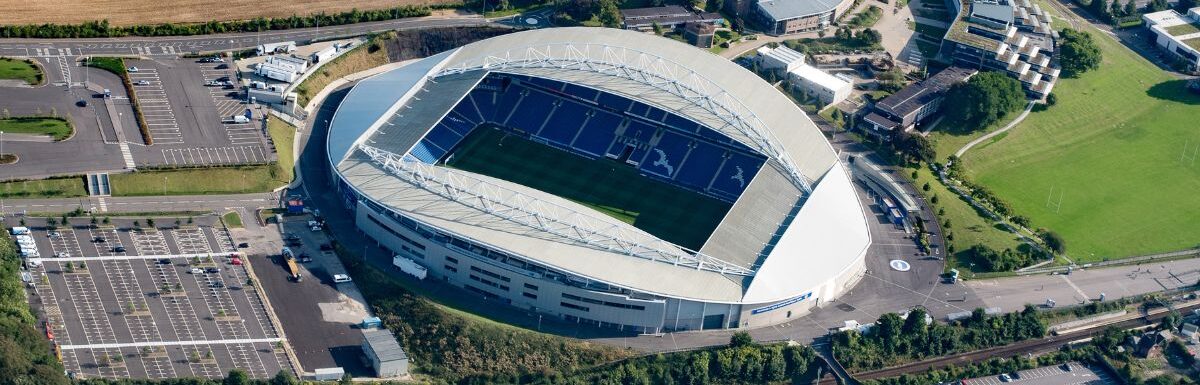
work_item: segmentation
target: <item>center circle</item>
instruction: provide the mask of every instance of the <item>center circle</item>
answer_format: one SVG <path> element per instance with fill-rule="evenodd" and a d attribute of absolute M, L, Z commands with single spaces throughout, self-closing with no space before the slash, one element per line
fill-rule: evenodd
<path fill-rule="evenodd" d="M 905 272 L 910 270 L 911 266 L 908 262 L 901 260 L 892 260 L 889 264 L 891 268 L 897 271 Z"/>

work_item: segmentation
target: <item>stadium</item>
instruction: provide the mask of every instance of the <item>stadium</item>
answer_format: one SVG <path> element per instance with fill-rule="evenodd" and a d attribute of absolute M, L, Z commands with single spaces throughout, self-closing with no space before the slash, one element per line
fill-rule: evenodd
<path fill-rule="evenodd" d="M 836 153 L 810 119 L 786 95 L 734 63 L 673 40 L 631 31 L 589 28 L 559 28 L 519 32 L 487 39 L 416 61 L 360 81 L 339 104 L 330 125 L 326 148 L 338 190 L 361 230 L 402 259 L 425 267 L 430 277 L 478 294 L 485 303 L 500 303 L 583 324 L 637 333 L 758 327 L 785 322 L 843 294 L 863 276 L 870 237 L 863 208 Z"/>

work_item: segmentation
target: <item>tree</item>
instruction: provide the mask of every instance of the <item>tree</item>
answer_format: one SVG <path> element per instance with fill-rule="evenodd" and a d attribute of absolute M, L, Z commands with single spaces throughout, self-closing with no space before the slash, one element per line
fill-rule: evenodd
<path fill-rule="evenodd" d="M 146 221 L 147 226 L 153 228 L 154 228 L 155 224 L 153 218 L 147 218 Z"/>
<path fill-rule="evenodd" d="M 1098 18 L 1105 20 L 1111 20 L 1111 15 L 1109 9 L 1109 5 L 1108 0 L 1092 0 L 1090 4 L 1090 11 Z"/>
<path fill-rule="evenodd" d="M 753 342 L 753 340 L 749 333 L 743 331 L 734 333 L 731 337 L 729 346 L 734 347 L 739 347 L 751 345 Z"/>
<path fill-rule="evenodd" d="M 251 379 L 249 377 L 246 372 L 240 369 L 231 369 L 222 382 L 223 385 L 248 385 L 251 383 Z"/>
<path fill-rule="evenodd" d="M 94 226 L 98 223 L 98 219 L 94 216 L 93 215 L 90 219 L 90 223 L 93 227 Z"/>
<path fill-rule="evenodd" d="M 1063 76 L 1070 77 L 1077 77 L 1083 73 L 1099 68 L 1102 61 L 1102 53 L 1090 34 L 1068 28 L 1060 30 L 1061 42 L 1060 47 Z"/>
<path fill-rule="evenodd" d="M 1021 107 L 1025 100 L 1025 96 L 1018 81 L 999 72 L 983 72 L 971 77 L 967 82 L 957 83 L 951 86 L 945 97 L 945 104 L 946 117 L 953 121 L 962 122 L 964 128 L 968 131 L 973 131 L 987 126 L 1010 112 L 1017 110 Z"/>
<path fill-rule="evenodd" d="M 281 370 L 270 380 L 270 385 L 298 385 L 299 381 L 287 371 Z"/>
<path fill-rule="evenodd" d="M 105 225 L 107 225 L 111 223 L 111 221 L 109 217 L 103 217 L 102 219 L 102 223 Z"/>
<path fill-rule="evenodd" d="M 1052 92 L 1046 96 L 1046 105 L 1049 106 L 1054 106 L 1057 102 L 1057 95 Z"/>
<path fill-rule="evenodd" d="M 53 228 L 57 226 L 57 220 L 54 218 L 49 218 L 45 221 L 47 221 L 48 228 L 49 227 Z"/>
<path fill-rule="evenodd" d="M 878 45 L 882 40 L 882 35 L 877 31 L 871 28 L 867 28 L 859 32 L 856 37 L 860 44 L 867 46 L 871 46 Z"/>
<path fill-rule="evenodd" d="M 1124 7 L 1124 12 L 1125 16 L 1136 16 L 1138 13 L 1137 7 L 1134 0 L 1128 0 Z"/>
<path fill-rule="evenodd" d="M 1046 243 L 1049 248 L 1056 253 L 1060 254 L 1065 253 L 1065 247 L 1066 249 L 1065 240 L 1057 233 L 1050 230 L 1042 230 L 1039 235 Z"/>
<path fill-rule="evenodd" d="M 1108 13 L 1110 22 L 1111 21 L 1118 17 L 1124 16 L 1124 12 L 1123 9 L 1119 3 L 1119 0 L 1113 0 L 1110 4 L 1110 8 Z"/>
<path fill-rule="evenodd" d="M 351 373 L 344 373 L 340 380 L 338 381 L 339 385 L 351 385 L 352 383 L 352 378 L 350 374 Z"/>
<path fill-rule="evenodd" d="M 600 0 L 598 3 L 598 19 L 604 27 L 616 28 L 620 27 L 621 21 L 620 11 L 616 0 Z"/>
<path fill-rule="evenodd" d="M 141 228 L 140 221 L 136 220 L 133 222 L 133 226 Z"/>
<path fill-rule="evenodd" d="M 65 214 L 61 216 L 61 221 L 60 221 L 63 226 L 68 226 L 69 224 L 69 217 Z"/>

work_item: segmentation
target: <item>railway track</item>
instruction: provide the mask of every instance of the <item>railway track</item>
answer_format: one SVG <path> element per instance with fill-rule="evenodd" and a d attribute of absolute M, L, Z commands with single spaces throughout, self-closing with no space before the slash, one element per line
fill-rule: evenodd
<path fill-rule="evenodd" d="M 913 362 L 894 367 L 852 374 L 854 380 L 878 379 L 895 377 L 905 374 L 924 372 L 930 370 L 981 362 L 997 357 L 1010 357 L 1021 354 L 1041 352 L 1055 349 L 1070 342 L 1092 337 L 1099 334 L 1109 327 L 1128 329 L 1152 325 L 1171 313 L 1165 309 L 1156 309 L 1156 311 L 1141 317 L 1096 325 L 1038 339 L 1022 341 L 1017 343 L 948 356 Z M 1200 302 L 1175 309 L 1182 313 L 1200 309 Z M 820 385 L 834 385 L 838 383 L 832 378 L 826 378 L 819 382 Z"/>

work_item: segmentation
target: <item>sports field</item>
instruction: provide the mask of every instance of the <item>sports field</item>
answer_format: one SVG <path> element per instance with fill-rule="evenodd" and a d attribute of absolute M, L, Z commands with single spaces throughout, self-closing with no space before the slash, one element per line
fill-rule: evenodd
<path fill-rule="evenodd" d="M 1080 79 L 1062 79 L 1055 88 L 1059 104 L 1032 115 L 1002 138 L 974 148 L 964 156 L 964 167 L 972 179 L 990 188 L 1020 214 L 1030 218 L 1034 226 L 1055 230 L 1065 237 L 1069 256 L 1077 261 L 1095 261 L 1195 247 L 1200 243 L 1200 194 L 1200 96 L 1186 92 L 1183 80 L 1175 79 L 1103 33 L 1088 28 L 1103 51 L 1104 61 L 1100 69 L 1083 75 Z"/>
<path fill-rule="evenodd" d="M 509 181 L 572 200 L 629 223 L 660 238 L 688 248 L 699 249 L 730 208 L 730 204 L 641 176 L 635 168 L 607 159 L 592 160 L 538 143 L 507 135 L 496 129 L 480 127 L 467 136 L 452 153 L 448 166 Z"/>

